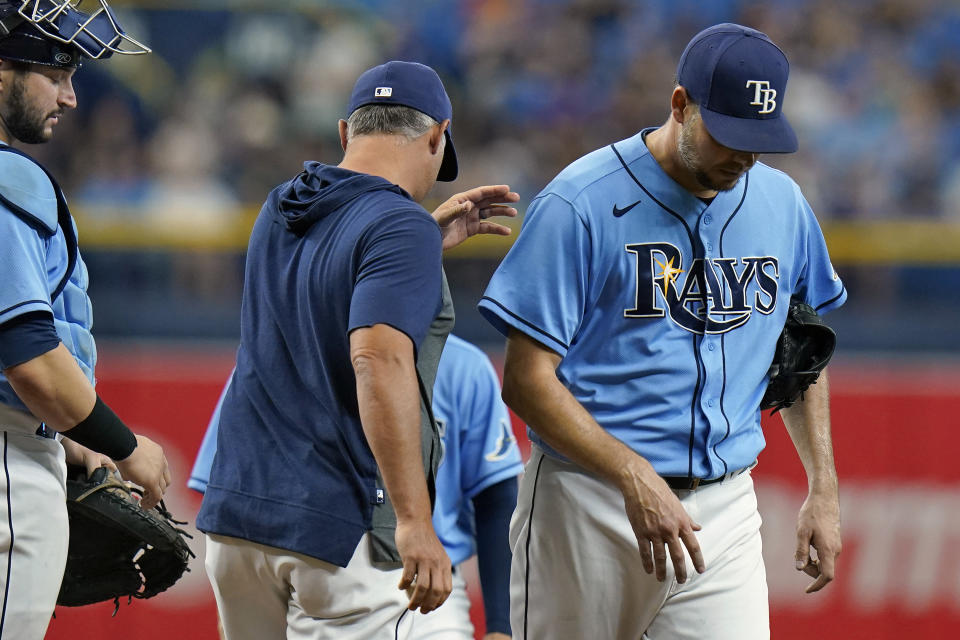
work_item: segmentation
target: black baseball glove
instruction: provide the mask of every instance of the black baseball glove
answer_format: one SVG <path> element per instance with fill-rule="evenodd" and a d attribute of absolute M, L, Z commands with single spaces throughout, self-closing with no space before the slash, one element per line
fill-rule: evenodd
<path fill-rule="evenodd" d="M 770 380 L 760 406 L 761 409 L 773 409 L 772 414 L 802 398 L 805 391 L 816 382 L 821 372 L 827 365 L 834 351 L 836 340 L 835 332 L 825 324 L 813 308 L 804 303 L 792 301 L 782 333 L 777 343 L 773 361 L 768 373 Z"/>
<path fill-rule="evenodd" d="M 129 488 L 105 467 L 99 467 L 88 479 L 85 468 L 70 466 L 66 486 L 70 532 L 68 556 L 65 572 L 57 603 L 66 606 L 80 606 L 113 599 L 118 608 L 120 597 L 145 599 L 152 597 L 172 586 L 183 574 L 191 557 L 195 557 L 184 537 L 192 537 L 177 526 L 185 523 L 174 520 L 162 501 L 152 510 L 142 509 Z"/>

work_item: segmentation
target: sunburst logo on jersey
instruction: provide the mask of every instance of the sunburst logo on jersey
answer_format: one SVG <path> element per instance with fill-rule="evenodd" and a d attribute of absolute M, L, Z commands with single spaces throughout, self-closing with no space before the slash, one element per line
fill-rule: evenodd
<path fill-rule="evenodd" d="M 676 286 L 677 277 L 685 271 L 673 266 L 674 258 L 671 256 L 665 263 L 654 257 L 654 259 L 660 267 L 661 271 L 657 278 L 663 280 L 663 289 L 665 295 L 671 286 Z"/>
<path fill-rule="evenodd" d="M 504 458 L 511 452 L 515 439 L 511 428 L 506 420 L 500 420 L 500 431 L 493 450 L 484 456 L 486 460 L 491 462 L 500 460 Z"/>

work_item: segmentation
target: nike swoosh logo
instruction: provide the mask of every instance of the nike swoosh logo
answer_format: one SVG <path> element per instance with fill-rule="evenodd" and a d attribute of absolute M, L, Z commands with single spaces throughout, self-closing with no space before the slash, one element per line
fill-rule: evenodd
<path fill-rule="evenodd" d="M 614 204 L 612 213 L 614 217 L 620 217 L 642 202 L 642 200 L 639 200 L 629 205 L 624 208 L 620 208 Z"/>

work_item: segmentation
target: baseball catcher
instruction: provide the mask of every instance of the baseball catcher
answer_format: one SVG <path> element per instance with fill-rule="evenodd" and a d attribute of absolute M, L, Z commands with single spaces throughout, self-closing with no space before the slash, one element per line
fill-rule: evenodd
<path fill-rule="evenodd" d="M 761 409 L 772 409 L 772 414 L 795 403 L 811 385 L 815 383 L 832 356 L 836 340 L 835 332 L 825 324 L 813 308 L 806 304 L 793 301 L 790 306 L 783 331 L 777 343 L 773 361 L 769 371 L 770 381 L 761 403 Z"/>
<path fill-rule="evenodd" d="M 118 606 L 120 597 L 144 599 L 152 597 L 172 586 L 183 574 L 191 557 L 195 557 L 184 537 L 193 537 L 177 526 L 185 523 L 174 519 L 162 501 L 152 509 L 142 509 L 130 487 L 115 476 L 105 467 L 100 467 L 88 478 L 84 467 L 70 467 L 67 482 L 67 504 L 70 527 L 69 549 L 65 573 L 57 602 L 64 606 L 80 606 L 113 599 Z"/>

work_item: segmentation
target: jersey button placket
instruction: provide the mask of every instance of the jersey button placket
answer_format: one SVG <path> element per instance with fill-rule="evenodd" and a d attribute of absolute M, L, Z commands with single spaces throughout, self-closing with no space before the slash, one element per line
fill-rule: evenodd
<path fill-rule="evenodd" d="M 704 335 L 700 350 L 700 354 L 706 373 L 700 399 L 700 407 L 707 420 L 707 432 L 706 439 L 708 443 L 713 441 L 715 431 L 722 423 L 723 418 L 719 411 L 719 395 L 723 385 L 722 372 L 723 368 L 720 359 L 720 350 L 718 346 L 719 336 L 713 335 Z"/>
<path fill-rule="evenodd" d="M 706 373 L 699 401 L 700 410 L 707 420 L 705 439 L 708 445 L 707 451 L 711 466 L 717 463 L 709 446 L 725 428 L 724 418 L 720 409 L 720 396 L 723 386 L 723 368 L 721 350 L 717 347 L 721 336 L 708 334 L 703 336 L 699 352 Z M 701 217 L 698 232 L 705 262 L 704 269 L 715 269 L 712 260 L 718 256 L 714 250 L 719 240 L 720 227 L 713 225 L 713 215 L 705 212 Z M 715 279 L 708 279 L 708 288 L 717 280 Z"/>
<path fill-rule="evenodd" d="M 703 215 L 700 222 L 699 235 L 700 241 L 705 253 L 704 258 L 709 260 L 716 256 L 714 254 L 714 249 L 719 229 L 711 228 L 713 219 L 712 215 L 708 213 Z"/>

